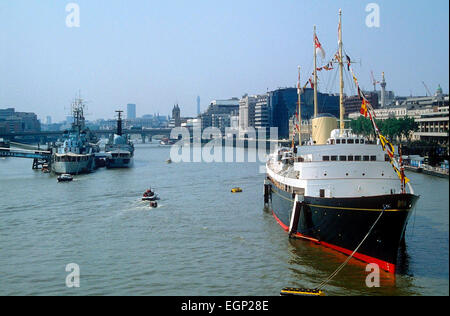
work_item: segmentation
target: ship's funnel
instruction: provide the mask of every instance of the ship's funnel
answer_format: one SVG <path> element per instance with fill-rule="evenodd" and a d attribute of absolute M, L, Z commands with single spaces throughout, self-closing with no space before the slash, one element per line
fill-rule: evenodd
<path fill-rule="evenodd" d="M 323 145 L 327 143 L 327 141 L 330 137 L 332 131 L 337 128 L 337 118 L 329 114 L 322 114 L 315 117 L 311 120 L 312 130 L 312 139 L 315 145 Z"/>

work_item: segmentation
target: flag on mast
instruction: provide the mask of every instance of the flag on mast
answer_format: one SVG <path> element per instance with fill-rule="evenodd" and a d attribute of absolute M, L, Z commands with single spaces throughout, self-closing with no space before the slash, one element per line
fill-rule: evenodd
<path fill-rule="evenodd" d="M 325 58 L 326 55 L 324 50 L 321 44 L 318 39 L 317 35 L 314 35 L 314 42 L 317 54 L 318 53 L 319 53 L 322 59 L 326 59 Z"/>
<path fill-rule="evenodd" d="M 365 117 L 367 118 L 368 113 L 367 102 L 365 98 L 363 98 L 362 103 L 361 110 L 360 108 L 360 113 Z"/>

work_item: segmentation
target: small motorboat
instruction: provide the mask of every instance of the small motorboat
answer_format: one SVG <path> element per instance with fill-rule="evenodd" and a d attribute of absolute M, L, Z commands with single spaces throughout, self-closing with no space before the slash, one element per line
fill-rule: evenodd
<path fill-rule="evenodd" d="M 172 160 L 170 158 L 167 160 L 166 161 L 167 164 L 171 164 L 172 162 Z"/>
<path fill-rule="evenodd" d="M 154 201 L 159 200 L 159 197 L 155 194 L 156 195 L 146 197 L 142 197 L 142 201 Z"/>
<path fill-rule="evenodd" d="M 142 199 L 144 201 L 155 201 L 159 198 L 152 189 L 149 189 L 145 192 L 144 193 Z"/>
<path fill-rule="evenodd" d="M 165 146 L 170 146 L 175 144 L 175 142 L 166 137 L 165 136 L 162 140 L 161 138 L 160 145 Z"/>
<path fill-rule="evenodd" d="M 146 190 L 143 194 L 143 197 L 147 197 L 152 196 L 155 194 L 153 190 L 151 189 Z"/>
<path fill-rule="evenodd" d="M 149 205 L 151 206 L 149 207 L 156 208 L 158 207 L 158 203 L 155 201 L 151 201 Z"/>
<path fill-rule="evenodd" d="M 69 174 L 63 174 L 59 176 L 58 176 L 57 180 L 59 181 L 57 182 L 69 182 L 73 180 L 73 177 Z"/>
<path fill-rule="evenodd" d="M 242 191 L 242 189 L 238 187 L 234 188 L 232 188 L 231 191 L 233 193 L 241 193 Z"/>

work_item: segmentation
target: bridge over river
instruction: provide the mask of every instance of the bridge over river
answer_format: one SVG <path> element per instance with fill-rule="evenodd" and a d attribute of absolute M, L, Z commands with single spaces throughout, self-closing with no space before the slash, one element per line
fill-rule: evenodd
<path fill-rule="evenodd" d="M 0 133 L 0 137 L 12 141 L 27 138 L 33 138 L 40 141 L 42 143 L 46 143 L 49 138 L 58 138 L 63 135 L 64 131 L 41 131 L 39 132 L 28 132 L 6 133 Z M 140 135 L 144 144 L 147 139 L 151 141 L 152 137 L 159 136 L 165 137 L 169 137 L 171 132 L 171 128 L 155 128 L 151 129 L 145 129 L 141 130 L 125 129 L 122 131 L 126 134 L 133 135 Z M 107 137 L 112 134 L 114 134 L 116 130 L 91 130 L 91 132 L 100 137 L 103 136 Z"/>

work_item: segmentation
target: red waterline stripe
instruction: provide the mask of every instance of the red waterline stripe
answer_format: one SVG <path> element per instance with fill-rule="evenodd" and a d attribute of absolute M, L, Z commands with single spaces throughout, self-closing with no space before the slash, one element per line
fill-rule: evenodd
<path fill-rule="evenodd" d="M 390 273 L 395 273 L 396 268 L 395 264 L 394 264 L 359 253 L 355 253 L 352 257 L 367 263 L 374 263 L 378 265 L 381 269 L 386 271 Z M 348 255 L 352 255 L 353 251 L 331 244 L 303 235 L 299 233 L 295 233 L 294 236 L 299 238 L 306 239 L 315 243 Z M 284 224 L 276 215 L 272 209 L 272 214 L 281 227 L 287 232 L 289 231 L 289 227 Z"/>

